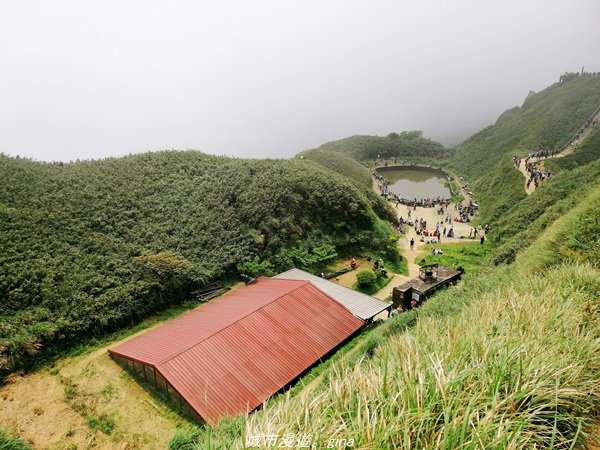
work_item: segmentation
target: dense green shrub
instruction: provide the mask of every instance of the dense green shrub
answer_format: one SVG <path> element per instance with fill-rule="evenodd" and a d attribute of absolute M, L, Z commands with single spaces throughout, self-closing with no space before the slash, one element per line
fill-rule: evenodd
<path fill-rule="evenodd" d="M 111 331 L 138 321 L 149 314 L 185 299 L 189 292 L 213 280 L 235 277 L 242 271 L 252 276 L 269 275 L 295 266 L 314 271 L 338 257 L 369 250 L 398 255 L 389 243 L 390 226 L 377 218 L 365 189 L 339 174 L 310 160 L 245 160 L 211 156 L 196 152 L 171 151 L 65 164 L 41 163 L 0 155 L 0 297 L 0 374 L 35 362 L 33 356 Z"/>
<path fill-rule="evenodd" d="M 358 285 L 363 288 L 367 289 L 373 287 L 377 280 L 377 275 L 373 271 L 369 270 L 358 272 L 356 277 Z"/>
<path fill-rule="evenodd" d="M 318 150 L 335 152 L 345 154 L 359 161 L 364 161 L 373 160 L 377 158 L 396 158 L 413 160 L 416 158 L 434 158 L 438 160 L 443 159 L 448 157 L 448 151 L 439 143 L 427 138 L 424 138 L 421 131 L 405 131 L 399 134 L 397 133 L 392 133 L 385 137 L 375 136 L 354 136 L 326 143 L 319 147 Z"/>

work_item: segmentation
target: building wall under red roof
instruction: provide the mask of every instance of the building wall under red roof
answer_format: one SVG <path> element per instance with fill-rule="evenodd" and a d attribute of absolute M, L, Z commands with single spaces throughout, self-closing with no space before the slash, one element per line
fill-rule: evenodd
<path fill-rule="evenodd" d="M 110 353 L 153 366 L 205 421 L 214 425 L 223 415 L 235 415 L 253 410 L 268 398 L 292 381 L 305 370 L 359 329 L 364 323 L 338 302 L 308 282 L 282 279 L 260 279 L 255 283 L 233 292 L 109 350 Z"/>

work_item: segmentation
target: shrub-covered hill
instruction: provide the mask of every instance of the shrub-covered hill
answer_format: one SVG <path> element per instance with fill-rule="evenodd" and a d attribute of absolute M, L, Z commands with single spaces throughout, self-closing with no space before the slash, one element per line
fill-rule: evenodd
<path fill-rule="evenodd" d="M 496 246 L 490 260 L 495 263 L 511 263 L 518 253 L 536 241 L 542 232 L 580 203 L 587 194 L 600 185 L 600 128 L 594 130 L 575 152 L 565 157 L 546 160 L 543 165 L 554 172 L 552 180 L 527 197 L 518 202 L 498 218 L 491 237 Z M 580 246 L 590 247 L 600 246 L 598 231 L 594 229 L 581 238 Z M 519 181 L 520 190 L 524 188 L 522 177 Z M 507 194 L 499 191 L 498 197 L 502 198 Z"/>
<path fill-rule="evenodd" d="M 494 222 L 503 216 L 515 205 L 527 196 L 523 188 L 523 176 L 512 167 L 511 157 L 516 154 L 525 155 L 541 148 L 560 149 L 600 104 L 600 77 L 582 77 L 563 84 L 555 84 L 538 93 L 530 93 L 521 107 L 512 108 L 501 115 L 495 124 L 484 129 L 457 146 L 452 154 L 450 165 L 456 172 L 465 176 L 476 193 L 486 220 Z"/>
<path fill-rule="evenodd" d="M 370 201 L 372 207 L 379 216 L 388 218 L 391 222 L 397 220 L 395 211 L 391 207 L 388 202 L 384 201 L 373 189 L 373 179 L 369 169 L 352 158 L 344 154 L 326 150 L 314 149 L 301 152 L 298 156 L 299 158 L 312 160 L 325 167 L 334 171 L 347 178 L 357 186 L 367 197 Z"/>
<path fill-rule="evenodd" d="M 312 160 L 323 166 L 335 171 L 340 174 L 345 176 L 354 182 L 358 186 L 368 189 L 372 191 L 373 180 L 370 171 L 364 166 L 351 157 L 345 154 L 321 149 L 314 149 L 301 152 L 298 157 Z"/>
<path fill-rule="evenodd" d="M 399 133 L 391 133 L 387 136 L 383 137 L 379 136 L 354 136 L 334 141 L 322 145 L 317 149 L 346 154 L 358 161 L 366 161 L 373 160 L 379 157 L 384 158 L 392 158 L 396 157 L 408 160 L 412 162 L 418 162 L 422 160 L 430 160 L 434 157 L 437 161 L 448 157 L 448 151 L 439 143 L 430 139 L 423 137 L 422 131 L 406 131 Z"/>
<path fill-rule="evenodd" d="M 310 269 L 341 255 L 367 248 L 397 256 L 395 246 L 389 241 L 389 226 L 374 213 L 369 199 L 352 182 L 312 161 L 299 160 L 244 160 L 210 156 L 191 151 L 152 153 L 121 158 L 63 164 L 48 164 L 0 156 L 0 363 L 0 372 L 22 366 L 28 358 L 45 346 L 58 347 L 84 336 L 98 335 L 137 320 L 150 312 L 181 300 L 190 290 L 211 280 L 234 275 L 241 271 L 252 274 L 287 269 L 294 265 Z"/>

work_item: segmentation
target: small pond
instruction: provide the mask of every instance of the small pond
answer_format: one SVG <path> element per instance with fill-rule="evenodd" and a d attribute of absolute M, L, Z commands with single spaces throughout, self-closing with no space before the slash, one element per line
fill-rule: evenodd
<path fill-rule="evenodd" d="M 381 168 L 377 171 L 386 178 L 390 183 L 389 188 L 391 192 L 408 199 L 437 198 L 435 197 L 451 198 L 451 193 L 449 189 L 445 184 L 447 183 L 447 175 L 441 170 L 429 168 L 408 166 L 406 167 L 397 167 Z"/>

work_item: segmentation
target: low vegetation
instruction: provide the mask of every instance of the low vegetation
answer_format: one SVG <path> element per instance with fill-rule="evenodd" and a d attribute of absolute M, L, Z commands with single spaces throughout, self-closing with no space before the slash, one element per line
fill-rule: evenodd
<path fill-rule="evenodd" d="M 478 242 L 467 242 L 459 244 L 442 244 L 428 245 L 421 247 L 427 254 L 416 262 L 421 266 L 436 263 L 445 266 L 461 270 L 466 273 L 473 272 L 485 261 L 491 250 L 491 247 L 489 243 L 482 245 Z M 441 254 L 432 254 L 433 248 L 440 249 L 443 253 Z"/>
<path fill-rule="evenodd" d="M 370 295 L 374 294 L 380 290 L 388 284 L 390 280 L 388 276 L 383 274 L 382 271 L 366 270 L 357 273 L 357 280 L 353 287 L 355 289 L 366 294 Z"/>
<path fill-rule="evenodd" d="M 98 412 L 97 405 L 99 400 L 98 396 L 82 393 L 78 389 L 77 384 L 73 379 L 61 377 L 60 380 L 64 387 L 64 393 L 66 402 L 85 420 L 90 429 L 99 431 L 107 435 L 111 435 L 115 429 L 116 425 L 114 417 L 109 414 Z M 106 390 L 100 395 L 107 396 Z"/>
<path fill-rule="evenodd" d="M 22 440 L 11 435 L 4 429 L 0 428 L 0 450 L 31 450 L 31 447 L 28 442 Z"/>

